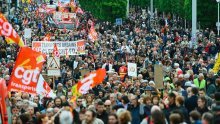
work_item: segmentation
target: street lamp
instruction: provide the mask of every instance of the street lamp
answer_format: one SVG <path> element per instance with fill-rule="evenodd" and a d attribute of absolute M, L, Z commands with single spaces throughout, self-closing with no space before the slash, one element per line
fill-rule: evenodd
<path fill-rule="evenodd" d="M 219 6 L 220 0 L 216 0 L 218 4 L 218 24 L 217 25 L 218 35 L 219 37 L 219 25 L 220 27 L 219 22 Z"/>

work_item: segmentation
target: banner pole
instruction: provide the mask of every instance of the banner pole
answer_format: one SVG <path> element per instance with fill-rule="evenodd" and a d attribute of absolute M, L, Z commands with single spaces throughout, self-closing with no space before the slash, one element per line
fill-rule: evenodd
<path fill-rule="evenodd" d="M 55 92 L 55 76 L 53 76 L 53 89 Z"/>

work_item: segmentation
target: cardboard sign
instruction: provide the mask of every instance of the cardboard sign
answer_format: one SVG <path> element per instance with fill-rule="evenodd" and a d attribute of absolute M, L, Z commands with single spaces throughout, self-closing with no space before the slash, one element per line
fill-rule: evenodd
<path fill-rule="evenodd" d="M 154 64 L 154 80 L 155 84 L 158 89 L 162 89 L 163 87 L 163 69 L 162 65 L 160 65 L 156 64 L 155 66 Z"/>

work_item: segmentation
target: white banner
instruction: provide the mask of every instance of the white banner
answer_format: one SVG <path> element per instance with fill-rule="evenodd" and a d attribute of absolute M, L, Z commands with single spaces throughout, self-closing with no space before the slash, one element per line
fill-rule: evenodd
<path fill-rule="evenodd" d="M 67 52 L 69 56 L 70 55 L 80 55 L 85 54 L 85 45 L 84 40 L 81 40 L 77 41 L 56 41 L 52 42 L 46 41 L 33 41 L 32 44 L 32 49 L 36 51 L 39 51 L 48 55 L 53 52 L 55 42 L 57 45 L 58 49 L 61 56 L 66 55 Z"/>
<path fill-rule="evenodd" d="M 135 63 L 128 63 L 128 76 L 137 77 L 137 64 Z"/>

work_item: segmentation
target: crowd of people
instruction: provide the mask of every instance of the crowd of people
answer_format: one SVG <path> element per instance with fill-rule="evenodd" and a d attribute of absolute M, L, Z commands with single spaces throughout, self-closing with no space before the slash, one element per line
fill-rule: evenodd
<path fill-rule="evenodd" d="M 111 22 L 105 21 L 101 21 L 94 19 L 91 13 L 87 12 L 77 15 L 80 21 L 78 28 L 61 30 L 49 23 L 48 19 L 51 15 L 45 13 L 41 16 L 36 16 L 36 11 L 39 5 L 33 2 L 25 6 L 30 10 L 26 11 L 24 6 L 17 8 L 10 22 L 20 36 L 23 36 L 25 28 L 32 28 L 32 37 L 26 40 L 26 45 L 31 46 L 31 41 L 41 41 L 44 36 L 49 33 L 52 35 L 51 41 L 75 41 L 79 39 L 85 39 L 87 54 L 83 55 L 66 57 L 61 55 L 61 76 L 54 78 L 47 77 L 47 82 L 56 95 L 56 99 L 30 95 L 24 92 L 10 92 L 9 105 L 11 109 L 11 118 L 12 124 L 89 124 L 189 124 L 220 124 L 220 73 L 214 73 L 213 69 L 217 55 L 220 51 L 220 41 L 213 30 L 207 28 L 201 31 L 197 34 L 198 38 L 196 41 L 191 40 L 190 29 L 185 29 L 178 25 L 178 20 L 169 19 L 167 21 L 159 15 L 152 25 L 149 18 L 143 18 L 141 9 L 132 9 L 128 17 L 120 28 Z M 77 98 L 75 102 L 70 101 L 72 94 L 72 86 L 85 76 L 82 72 L 90 72 L 100 68 L 105 68 L 107 72 L 105 80 L 99 85 L 88 91 L 88 93 Z M 0 41 L 0 76 L 8 82 L 10 78 L 19 48 L 16 44 L 6 44 L 3 36 Z M 96 30 L 98 34 L 98 40 L 94 42 L 87 39 L 88 31 L 88 26 L 87 24 L 90 19 L 96 23 Z M 154 64 L 162 65 L 164 78 L 163 82 L 154 82 Z M 138 77 L 130 77 L 127 73 L 127 62 L 137 63 Z M 156 87 L 156 83 L 161 83 L 163 88 Z M 47 72 L 46 64 L 43 72 Z M 28 20 L 27 24 L 22 21 Z"/>

